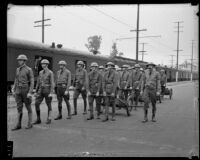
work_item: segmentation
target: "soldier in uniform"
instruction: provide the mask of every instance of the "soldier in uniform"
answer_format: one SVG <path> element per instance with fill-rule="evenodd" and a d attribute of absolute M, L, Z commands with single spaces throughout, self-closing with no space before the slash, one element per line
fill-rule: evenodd
<path fill-rule="evenodd" d="M 142 87 L 140 88 L 144 88 L 144 94 L 142 89 L 141 91 L 141 94 L 143 94 L 144 100 L 144 120 L 141 122 L 145 122 L 144 123 L 148 121 L 148 113 L 149 103 L 151 100 L 152 106 L 152 122 L 156 122 L 155 118 L 156 110 L 156 95 L 159 95 L 160 93 L 160 79 L 159 75 L 157 71 L 152 68 L 156 66 L 154 65 L 156 64 L 150 63 L 146 65 L 148 66 L 146 67 L 149 69 L 145 71 L 144 76 L 142 80 Z"/>
<path fill-rule="evenodd" d="M 97 117 L 97 119 L 101 119 L 99 118 L 100 114 L 101 100 L 102 99 L 98 96 L 100 96 L 100 89 L 102 81 L 102 76 L 97 69 L 98 69 L 98 64 L 96 62 L 92 62 L 90 68 L 91 68 L 91 72 L 89 72 L 88 77 L 88 99 L 90 110 L 90 117 L 86 119 L 89 120 L 90 120 L 94 119 L 93 106 L 94 98 L 96 101 Z"/>
<path fill-rule="evenodd" d="M 128 97 L 128 91 L 127 89 L 129 84 L 130 74 L 127 69 L 128 69 L 128 65 L 124 65 L 120 68 L 122 68 L 122 73 L 119 80 L 119 98 L 122 99 L 123 99 L 123 94 L 125 99 L 126 101 Z"/>
<path fill-rule="evenodd" d="M 130 88 L 132 91 L 131 95 L 133 96 L 131 97 L 135 97 L 135 111 L 138 104 L 141 87 L 142 75 L 142 73 L 140 71 L 140 66 L 139 64 L 135 64 L 135 68 L 134 66 L 135 69 L 132 73 L 130 77 Z"/>
<path fill-rule="evenodd" d="M 26 108 L 28 112 L 28 124 L 26 127 L 26 129 L 28 129 L 32 128 L 32 109 L 31 107 L 32 97 L 31 95 L 33 90 L 34 84 L 34 77 L 32 69 L 26 65 L 27 58 L 26 55 L 19 55 L 17 58 L 19 66 L 16 70 L 16 75 L 13 88 L 12 91 L 15 98 L 15 100 L 17 104 L 18 115 L 17 124 L 12 130 L 13 131 L 21 129 L 21 124 L 23 113 L 23 103 L 25 103 Z"/>
<path fill-rule="evenodd" d="M 58 116 L 54 119 L 57 120 L 62 119 L 62 101 L 63 97 L 66 104 L 68 112 L 68 116 L 67 119 L 71 119 L 71 106 L 69 102 L 70 96 L 69 92 L 69 88 L 71 85 L 71 73 L 66 67 L 67 63 L 63 60 L 62 60 L 58 62 L 60 69 L 60 70 L 57 71 L 56 82 L 57 95 L 58 105 L 58 109 L 59 113 Z"/>
<path fill-rule="evenodd" d="M 115 121 L 115 102 L 117 83 L 117 74 L 115 70 L 112 68 L 114 68 L 114 64 L 112 62 L 108 62 L 107 65 L 107 67 L 108 69 L 103 78 L 103 94 L 105 97 L 105 105 L 106 103 L 105 110 L 105 120 L 104 118 L 103 122 L 108 121 L 109 117 L 108 119 L 109 107 L 111 104 L 112 108 L 112 119 L 110 120 Z"/>
<path fill-rule="evenodd" d="M 83 114 L 87 114 L 87 98 L 86 100 L 87 96 L 88 81 L 88 77 L 87 72 L 84 68 L 83 69 L 84 65 L 83 61 L 79 61 L 77 62 L 77 66 L 78 68 L 76 70 L 74 84 L 75 88 L 73 97 L 74 107 L 74 113 L 71 115 L 77 115 L 77 98 L 79 97 L 80 93 L 81 93 L 84 103 L 84 110 Z"/>
<path fill-rule="evenodd" d="M 165 73 L 165 70 L 163 69 L 162 68 L 160 72 L 160 77 L 161 89 L 161 93 L 162 97 L 164 94 L 167 81 L 167 77 Z"/>
<path fill-rule="evenodd" d="M 40 105 L 44 98 L 48 108 L 48 114 L 46 124 L 50 124 L 51 122 L 51 117 L 52 107 L 51 105 L 54 87 L 54 76 L 52 71 L 48 68 L 49 62 L 47 59 L 43 59 L 41 62 L 41 63 L 43 70 L 40 71 L 39 76 L 37 82 L 37 90 L 35 102 L 35 107 L 37 118 L 35 122 L 32 124 L 39 124 L 41 123 L 40 114 Z"/>
<path fill-rule="evenodd" d="M 105 100 L 103 94 L 103 85 L 101 82 L 100 89 L 98 99 L 100 102 L 100 104 L 101 106 L 103 104 L 104 107 L 105 105 Z M 104 73 L 105 75 L 105 70 L 104 66 L 99 66 L 99 72 L 101 75 L 103 81 Z M 100 114 L 101 114 L 103 109 L 102 108 L 100 105 L 100 107 Z"/>

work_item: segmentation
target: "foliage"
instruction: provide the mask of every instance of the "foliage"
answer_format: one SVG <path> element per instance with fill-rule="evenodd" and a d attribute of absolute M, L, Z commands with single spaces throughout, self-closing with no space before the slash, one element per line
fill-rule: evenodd
<path fill-rule="evenodd" d="M 94 54 L 95 55 L 99 53 L 100 55 L 100 52 L 98 51 L 100 47 L 102 39 L 102 37 L 100 36 L 95 35 L 93 36 L 88 37 L 88 43 L 84 45 L 88 48 L 88 50 Z"/>

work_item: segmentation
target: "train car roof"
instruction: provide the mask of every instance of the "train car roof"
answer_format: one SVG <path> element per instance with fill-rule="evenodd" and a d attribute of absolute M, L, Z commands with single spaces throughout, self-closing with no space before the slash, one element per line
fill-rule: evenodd
<path fill-rule="evenodd" d="M 95 55 L 95 56 L 90 52 L 77 50 L 63 47 L 64 48 L 51 48 L 51 45 L 47 44 L 43 44 L 38 42 L 36 42 L 25 40 L 10 38 L 8 38 L 7 41 L 7 46 L 15 48 L 15 47 L 23 49 L 38 50 L 53 52 L 61 53 L 63 54 L 67 54 L 65 53 L 66 51 L 69 56 L 69 54 L 74 56 L 76 53 L 76 56 L 87 56 L 91 58 L 97 57 L 101 59 L 109 60 L 110 59 L 109 56 L 103 55 Z"/>

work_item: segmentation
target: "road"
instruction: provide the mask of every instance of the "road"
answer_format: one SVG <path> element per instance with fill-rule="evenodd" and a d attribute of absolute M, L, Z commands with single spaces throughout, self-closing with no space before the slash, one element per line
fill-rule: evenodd
<path fill-rule="evenodd" d="M 87 121 L 88 114 L 86 115 L 82 115 L 83 109 L 83 103 L 80 98 L 78 102 L 78 115 L 69 120 L 66 119 L 67 115 L 67 110 L 64 104 L 63 109 L 63 119 L 58 121 L 53 120 L 51 125 L 44 124 L 47 116 L 47 108 L 44 102 L 41 106 L 42 125 L 34 125 L 33 129 L 27 130 L 24 128 L 27 122 L 27 112 L 24 106 L 23 127 L 20 131 L 11 131 L 11 129 L 16 123 L 17 110 L 13 107 L 8 107 L 8 140 L 14 141 L 14 146 L 13 153 L 14 157 L 79 157 L 119 157 L 170 157 L 190 157 L 193 153 L 198 154 L 199 146 L 199 123 L 199 119 L 198 115 L 199 109 L 197 103 L 195 107 L 195 98 L 197 95 L 198 86 L 197 82 L 189 82 L 187 83 L 177 83 L 168 87 L 173 88 L 173 99 L 169 100 L 168 96 L 165 96 L 164 100 L 161 104 L 157 103 L 157 122 L 152 122 L 142 123 L 143 117 L 143 110 L 141 106 L 137 111 L 132 110 L 130 117 L 127 117 L 125 109 L 116 110 L 116 121 L 101 122 L 101 120 L 95 119 L 91 121 Z M 53 117 L 57 117 L 57 103 L 53 102 Z M 34 104 L 32 107 L 34 112 L 33 116 L 35 120 L 35 116 Z M 149 120 L 151 117 L 151 107 L 149 110 Z M 103 114 L 100 118 L 103 119 Z"/>

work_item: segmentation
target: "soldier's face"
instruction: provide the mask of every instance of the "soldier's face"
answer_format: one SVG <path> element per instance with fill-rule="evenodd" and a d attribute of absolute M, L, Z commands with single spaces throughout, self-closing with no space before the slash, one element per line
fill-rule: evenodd
<path fill-rule="evenodd" d="M 19 67 L 20 66 L 21 66 L 26 62 L 23 60 L 18 60 Z"/>
<path fill-rule="evenodd" d="M 77 64 L 77 67 L 79 68 L 83 67 L 79 64 Z"/>
<path fill-rule="evenodd" d="M 153 66 L 149 65 L 151 66 L 148 66 L 148 69 L 151 70 L 153 69 Z"/>
<path fill-rule="evenodd" d="M 41 65 L 43 69 L 46 68 L 47 68 L 47 64 L 41 64 Z"/>
<path fill-rule="evenodd" d="M 113 66 L 109 65 L 107 66 L 108 70 L 111 70 L 113 68 L 111 67 Z"/>
<path fill-rule="evenodd" d="M 64 65 L 60 65 L 59 68 L 62 69 L 65 67 Z"/>
<path fill-rule="evenodd" d="M 91 71 L 95 71 L 96 69 L 96 67 L 91 67 Z"/>
<path fill-rule="evenodd" d="M 139 68 L 136 68 L 136 71 L 139 71 Z"/>

